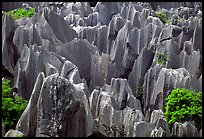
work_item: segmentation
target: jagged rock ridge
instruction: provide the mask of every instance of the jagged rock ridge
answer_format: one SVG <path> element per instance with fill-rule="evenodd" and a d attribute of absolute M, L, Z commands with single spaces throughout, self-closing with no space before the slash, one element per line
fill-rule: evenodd
<path fill-rule="evenodd" d="M 187 3 L 183 3 L 175 2 L 170 4 L 158 3 L 160 9 L 166 11 L 168 16 L 172 18 L 172 25 L 165 24 L 157 17 L 152 9 L 150 4 L 141 2 L 99 2 L 92 8 L 88 2 L 78 2 L 74 3 L 62 2 L 41 2 L 30 5 L 34 6 L 37 13 L 31 18 L 25 18 L 14 21 L 11 16 L 2 11 L 2 66 L 14 76 L 14 86 L 22 97 L 29 100 L 29 104 L 23 113 L 15 128 L 27 136 L 43 136 L 52 137 L 75 136 L 138 137 L 191 136 L 199 136 L 202 130 L 198 131 L 191 123 L 180 125 L 176 122 L 171 133 L 164 115 L 164 111 L 165 99 L 174 88 L 181 87 L 192 88 L 197 91 L 202 91 L 202 15 L 202 7 L 199 2 Z M 171 59 L 163 65 L 158 64 L 158 53 L 163 53 Z M 142 88 L 142 97 L 137 94 L 138 88 Z M 185 20 L 181 24 L 177 19 L 182 16 Z M 186 128 L 193 133 L 186 133 Z"/>

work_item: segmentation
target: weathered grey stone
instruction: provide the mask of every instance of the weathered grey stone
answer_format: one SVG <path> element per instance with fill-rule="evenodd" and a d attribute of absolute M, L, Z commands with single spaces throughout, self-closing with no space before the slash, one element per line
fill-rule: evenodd
<path fill-rule="evenodd" d="M 102 87 L 104 85 L 105 81 L 105 77 L 104 77 L 100 63 L 100 57 L 98 56 L 94 56 L 92 57 L 91 66 L 91 76 L 90 87 L 90 91 L 92 91 L 96 86 L 100 86 Z"/>
<path fill-rule="evenodd" d="M 77 72 L 73 73 L 68 71 L 67 76 L 68 80 L 62 77 L 57 73 L 49 76 L 45 78 L 43 73 L 39 74 L 35 85 L 28 105 L 17 124 L 16 129 L 18 129 L 28 136 L 88 136 L 92 134 L 93 126 L 92 117 L 88 102 L 86 98 L 85 90 L 86 88 L 84 83 L 80 83 L 74 84 L 73 79 L 74 76 L 80 76 Z M 68 67 L 74 66 L 67 60 L 64 65 Z M 70 119 L 67 124 L 64 121 L 66 118 Z M 61 74 L 66 73 L 63 69 Z M 56 127 L 57 125 L 61 125 L 61 127 Z M 51 92 L 51 95 L 46 94 Z M 45 97 L 44 95 L 49 96 L 51 97 Z M 81 77 L 75 77 L 78 79 Z M 59 97 L 63 95 L 63 98 Z M 50 114 L 51 111 L 54 114 Z M 74 122 L 77 120 L 79 122 Z M 67 118 L 67 114 L 69 115 Z M 50 121 L 46 120 L 50 119 Z"/>
<path fill-rule="evenodd" d="M 123 2 L 109 3 L 98 2 L 95 7 L 90 7 L 89 3 L 83 2 L 44 2 L 40 3 L 32 3 L 31 6 L 36 7 L 37 13 L 31 18 L 26 18 L 15 21 L 8 15 L 2 12 L 2 66 L 15 76 L 14 83 L 14 87 L 18 89 L 19 94 L 30 101 L 26 109 L 19 120 L 16 129 L 29 136 L 42 136 L 46 137 L 55 136 L 96 136 L 121 137 L 144 136 L 167 137 L 170 132 L 166 120 L 162 115 L 166 101 L 165 99 L 174 88 L 182 87 L 191 88 L 197 91 L 202 91 L 202 31 L 202 8 L 201 3 L 191 2 L 193 3 L 158 3 L 157 10 L 166 12 L 168 19 L 172 19 L 172 23 L 164 24 L 156 15 L 149 3 L 137 2 Z M 188 136 L 191 131 L 194 137 L 197 132 L 192 125 L 188 124 L 180 127 L 178 136 Z M 158 52 L 165 52 L 163 53 L 171 59 L 164 65 L 158 64 Z M 60 118 L 69 119 L 68 122 L 60 121 Z M 72 99 L 66 96 L 67 93 L 72 95 Z M 62 129 L 57 128 L 58 125 L 62 125 Z M 73 101 L 67 103 L 67 99 Z M 63 107 L 59 105 L 61 100 Z M 182 17 L 185 21 L 181 22 Z M 171 5 L 173 8 L 169 9 Z"/>
<path fill-rule="evenodd" d="M 51 12 L 48 13 L 47 18 L 45 15 L 45 18 L 52 29 L 57 38 L 63 43 L 69 42 L 70 41 L 77 37 L 77 34 L 76 33 L 72 28 L 68 27 L 68 26 L 65 20 L 61 17 L 55 13 L 51 11 Z"/>
<path fill-rule="evenodd" d="M 87 80 L 88 86 L 89 86 L 91 78 L 91 66 L 92 56 L 95 55 L 99 55 L 98 50 L 94 45 L 90 44 L 87 40 L 75 39 L 70 42 L 66 43 L 58 49 L 56 53 L 64 57 L 68 60 L 70 61 L 78 67 L 79 72 L 80 76 L 81 76 Z"/>
<path fill-rule="evenodd" d="M 199 136 L 202 137 L 202 127 L 199 132 Z"/>
<path fill-rule="evenodd" d="M 37 107 L 37 121 L 36 136 L 46 135 L 51 136 L 59 137 L 68 136 L 88 136 L 92 134 L 93 130 L 93 120 L 87 99 L 84 90 L 83 92 L 84 87 L 84 83 L 77 84 L 73 84 L 66 79 L 62 77 L 57 73 L 49 76 L 44 79 L 39 96 Z M 44 97 L 48 95 L 48 93 L 50 97 Z"/>
<path fill-rule="evenodd" d="M 183 132 L 184 130 L 183 136 L 186 137 L 198 137 L 199 136 L 197 128 L 192 124 L 190 122 L 186 122 L 182 124 Z"/>
<path fill-rule="evenodd" d="M 43 72 L 40 72 L 38 76 L 35 83 L 31 96 L 26 108 L 22 114 L 16 126 L 16 130 L 18 130 L 20 131 L 27 136 L 32 137 L 34 137 L 36 133 L 37 121 L 37 104 L 40 92 L 45 76 Z"/>
<path fill-rule="evenodd" d="M 120 7 L 118 3 L 119 2 L 98 2 L 95 7 L 94 6 L 93 12 L 98 12 L 100 16 L 99 15 L 99 20 L 102 25 L 108 25 L 108 23 L 109 23 L 111 19 L 114 14 L 118 14 L 120 11 Z"/>
<path fill-rule="evenodd" d="M 24 134 L 17 130 L 14 130 L 12 129 L 10 130 L 6 133 L 4 137 L 23 137 L 24 135 Z"/>
<path fill-rule="evenodd" d="M 189 56 L 188 53 L 183 50 L 182 50 L 180 54 L 179 53 L 180 63 L 180 67 L 186 68 L 191 75 L 193 77 L 197 78 L 199 77 L 201 73 L 200 74 L 201 60 L 201 55 L 199 50 L 197 51 L 193 51 Z"/>
<path fill-rule="evenodd" d="M 15 22 L 13 18 L 9 15 L 3 12 L 2 15 L 2 64 L 13 76 L 14 74 L 14 68 L 16 64 L 18 59 L 20 56 L 17 46 L 13 43 L 13 39 L 14 33 L 16 29 L 18 26 Z"/>
<path fill-rule="evenodd" d="M 157 120 L 161 117 L 164 117 L 164 114 L 162 110 L 161 109 L 159 110 L 154 110 L 151 115 L 150 123 L 154 123 L 158 121 Z"/>
<path fill-rule="evenodd" d="M 109 54 L 110 52 L 110 51 L 114 44 L 116 38 L 120 29 L 124 26 L 125 22 L 123 18 L 119 15 L 117 14 L 118 15 L 114 15 L 111 20 L 108 26 L 108 34 L 107 32 L 108 36 L 108 46 L 107 50 Z"/>
<path fill-rule="evenodd" d="M 182 68 L 176 69 L 170 69 L 162 68 L 161 70 L 157 69 L 157 73 L 156 71 L 154 71 L 158 65 L 153 68 L 150 68 L 147 72 L 145 76 L 144 85 L 143 83 L 144 90 L 143 94 L 144 104 L 144 112 L 147 114 L 148 109 L 150 109 L 150 113 L 147 118 L 146 120 L 149 121 L 151 112 L 155 109 L 160 109 L 164 110 L 164 105 L 166 104 L 166 100 L 165 100 L 171 90 L 177 88 L 185 87 L 190 89 L 191 88 L 189 85 L 192 79 L 191 78 L 189 73 L 186 69 Z M 147 91 L 149 89 L 152 91 Z M 152 74 L 149 73 L 152 72 Z M 155 75 L 156 73 L 156 77 Z"/>
<path fill-rule="evenodd" d="M 164 130 L 160 127 L 157 129 L 156 128 L 152 130 L 150 137 L 166 137 L 166 134 Z"/>
<path fill-rule="evenodd" d="M 5 133 L 5 126 L 3 122 L 3 118 L 2 121 L 2 137 L 4 137 Z"/>
<path fill-rule="evenodd" d="M 81 15 L 71 13 L 67 14 L 64 18 L 65 22 L 66 20 L 67 25 L 71 26 L 70 27 L 76 24 L 81 26 L 85 26 L 86 25 L 84 19 L 79 16 Z"/>
<path fill-rule="evenodd" d="M 150 23 L 157 25 L 158 28 L 163 28 L 164 26 L 164 25 L 161 20 L 157 17 L 153 17 L 152 22 Z M 147 24 L 148 26 L 148 21 L 147 23 L 148 17 L 152 17 L 150 16 L 148 16 L 145 22 L 145 28 Z"/>
<path fill-rule="evenodd" d="M 125 47 L 127 47 L 126 40 L 126 36 L 127 38 L 128 34 L 133 27 L 130 22 L 131 21 L 127 21 L 125 25 L 122 27 L 118 33 L 115 43 L 111 49 L 110 52 L 110 57 L 112 61 L 116 64 L 118 76 L 119 78 L 120 76 L 119 72 L 121 67 L 122 58 L 124 54 Z"/>
<path fill-rule="evenodd" d="M 202 31 L 202 26 L 201 19 L 198 19 L 196 20 L 197 22 L 194 32 L 193 36 L 193 40 L 194 50 L 198 50 L 199 49 L 202 54 L 202 33 L 201 29 Z"/>
<path fill-rule="evenodd" d="M 31 18 L 28 18 L 24 17 L 26 18 L 22 18 L 18 20 L 17 19 L 17 24 L 20 26 L 22 26 L 32 22 Z"/>
<path fill-rule="evenodd" d="M 183 50 L 189 55 L 191 55 L 194 50 L 193 45 L 193 43 L 189 41 L 185 41 Z"/>
<path fill-rule="evenodd" d="M 89 97 L 89 101 L 92 114 L 94 119 L 96 119 L 96 116 L 95 118 L 96 114 L 96 108 L 98 99 L 97 99 L 100 93 L 100 88 L 97 87 L 97 89 L 94 89 Z"/>
<path fill-rule="evenodd" d="M 121 69 L 120 67 L 119 75 L 120 77 L 125 78 L 127 79 L 129 75 L 129 74 L 132 70 L 132 69 L 134 62 L 138 55 L 136 54 L 132 46 L 127 42 L 127 44 L 126 42 L 127 47 L 125 47 L 124 56 L 123 54 Z"/>
<path fill-rule="evenodd" d="M 124 17 L 122 18 L 128 20 L 133 21 L 134 15 L 135 17 L 135 12 L 137 11 L 134 4 L 132 3 L 128 3 L 128 5 L 127 6 L 123 5 L 122 4 L 120 15 L 122 16 L 120 17 Z"/>
<path fill-rule="evenodd" d="M 172 133 L 173 136 L 178 137 L 198 137 L 199 135 L 197 128 L 189 122 L 181 123 L 183 124 L 175 122 L 173 126 Z"/>
<path fill-rule="evenodd" d="M 132 24 L 133 26 L 138 28 L 139 30 L 141 28 L 140 21 L 140 12 L 138 11 L 136 11 L 134 16 L 133 19 Z"/>
<path fill-rule="evenodd" d="M 100 23 L 99 17 L 99 13 L 98 12 L 94 12 L 90 14 L 89 13 L 88 17 L 83 18 L 85 23 L 84 25 L 79 22 L 78 25 L 87 26 L 95 26 L 99 23 Z"/>
<path fill-rule="evenodd" d="M 92 113 L 94 113 L 95 122 L 94 131 L 95 132 L 99 132 L 104 135 L 110 137 L 132 136 L 134 132 L 134 128 L 133 126 L 136 121 L 139 121 L 144 120 L 144 116 L 141 112 L 141 108 L 140 101 L 135 98 L 132 94 L 131 90 L 128 85 L 128 83 L 126 79 L 117 79 L 117 78 L 111 80 L 111 84 L 109 85 L 110 89 L 94 90 L 91 94 L 89 100 L 92 105 Z"/>
<path fill-rule="evenodd" d="M 132 94 L 136 95 L 135 93 L 138 87 L 142 87 L 143 86 L 144 78 L 145 74 L 149 68 L 150 68 L 153 57 L 153 51 L 150 47 L 150 49 L 146 47 L 144 47 L 139 55 L 135 61 L 133 66 L 132 70 L 129 75 L 128 80 L 131 88 L 134 93 Z M 144 64 L 139 64 L 142 63 Z"/>
<path fill-rule="evenodd" d="M 166 100 L 168 90 L 171 89 L 169 90 L 173 89 L 168 87 L 171 87 L 173 84 L 173 88 L 183 87 L 187 87 L 186 84 L 187 79 L 190 78 L 190 75 L 186 69 L 182 68 L 177 69 L 173 70 L 174 69 L 168 69 L 162 68 L 158 76 L 158 78 L 154 86 L 151 98 L 150 99 L 150 104 L 154 104 L 160 108 L 160 109 L 164 110 L 165 98 Z M 173 78 L 170 80 L 174 80 L 173 82 L 169 82 L 164 78 Z M 172 77 L 167 77 L 167 76 L 171 76 Z"/>
<path fill-rule="evenodd" d="M 167 10 L 171 8 L 177 8 L 187 6 L 188 7 L 192 7 L 190 8 L 194 7 L 200 3 L 201 2 L 167 2 L 169 3 L 163 2 L 158 2 L 158 5 L 159 7 L 167 9 Z"/>
<path fill-rule="evenodd" d="M 164 114 L 162 110 L 161 109 L 159 110 L 154 110 L 151 114 L 151 116 L 150 123 L 154 123 L 155 124 L 155 128 L 152 132 L 152 135 L 150 136 L 159 136 L 157 135 L 161 136 L 170 137 L 170 130 L 168 126 L 168 124 L 164 116 Z"/>
<path fill-rule="evenodd" d="M 172 128 L 172 136 L 178 137 L 182 137 L 183 136 L 183 132 L 181 123 L 175 122 Z"/>
<path fill-rule="evenodd" d="M 102 69 L 102 73 L 103 73 L 105 79 L 104 79 L 107 84 L 110 84 L 111 83 L 111 79 L 116 77 L 117 73 L 116 71 L 116 67 L 114 63 L 113 64 L 110 58 L 110 55 L 108 54 L 103 54 L 102 52 L 100 64 Z"/>
<path fill-rule="evenodd" d="M 69 2 L 65 4 L 59 11 L 59 15 L 63 17 L 67 21 L 69 25 L 74 24 L 76 24 L 80 19 L 84 21 L 86 22 L 86 23 L 82 26 L 91 25 L 89 24 L 85 24 L 87 23 L 86 20 L 86 19 L 91 17 L 93 11 L 88 2 L 80 2 L 72 3 L 74 2 Z M 92 24 L 92 26 L 97 24 L 98 22 L 96 24 Z M 81 23 L 79 24 L 78 22 L 78 25 L 82 25 Z M 95 17 L 94 19 L 96 19 Z M 90 20 L 92 20 L 91 18 Z"/>
<path fill-rule="evenodd" d="M 92 44 L 96 45 L 100 54 L 102 53 L 106 53 L 108 52 L 107 48 L 108 49 L 107 45 L 108 37 L 108 33 L 107 35 L 108 31 L 107 32 L 108 28 L 106 25 L 101 26 L 100 24 L 95 25 L 97 26 L 92 27 L 88 26 L 90 27 L 81 27 L 81 28 L 78 26 L 74 28 L 77 32 L 80 39 L 85 39 L 91 43 Z"/>
<path fill-rule="evenodd" d="M 24 24 L 15 32 L 14 39 L 14 44 L 18 46 L 21 45 L 22 47 L 23 43 L 26 43 L 28 46 L 28 43 L 32 44 L 37 43 L 35 44 L 41 45 L 42 41 L 41 39 L 47 39 L 51 41 L 58 42 L 62 41 L 63 42 L 70 41 L 77 36 L 76 32 L 72 29 L 69 26 L 68 28 L 64 26 L 68 26 L 65 22 L 65 20 L 61 17 L 60 16 L 53 13 L 49 9 L 45 9 L 41 12 L 37 13 L 31 18 L 27 24 L 25 23 L 28 21 L 24 21 L 27 19 L 22 19 L 17 22 L 20 24 Z M 53 20 L 51 23 L 52 18 L 57 18 L 58 20 L 58 24 L 52 22 L 56 20 Z M 66 33 L 68 32 L 66 31 L 71 32 L 72 36 Z M 24 36 L 23 39 L 18 37 L 20 36 Z M 55 27 L 53 27 L 53 24 L 55 24 Z M 49 15 L 49 19 L 48 17 Z M 31 23 L 30 21 L 31 19 Z"/>
<path fill-rule="evenodd" d="M 47 51 L 43 48 L 36 45 L 32 45 L 29 49 L 26 45 L 23 47 L 23 51 L 21 52 L 21 56 L 15 68 L 16 70 L 16 74 L 15 72 L 16 77 L 14 81 L 14 85 L 18 90 L 20 95 L 24 98 L 29 100 L 32 90 L 34 86 L 35 81 L 37 77 L 40 72 L 44 72 L 45 76 L 47 76 L 54 73 L 59 73 L 63 65 L 63 61 L 57 57 L 56 58 L 56 54 L 50 53 L 52 52 Z"/>
<path fill-rule="evenodd" d="M 170 130 L 167 122 L 165 118 L 164 119 L 164 115 L 161 119 L 160 117 L 156 123 L 156 127 L 157 129 L 162 128 L 164 130 L 165 134 L 166 137 L 170 137 Z"/>
<path fill-rule="evenodd" d="M 89 3 L 87 2 L 80 2 L 72 3 L 74 2 L 71 2 L 64 4 L 65 5 L 60 8 L 60 10 L 59 15 L 63 16 L 63 17 L 69 14 L 75 13 L 73 14 L 78 14 L 82 17 L 84 17 L 85 15 L 85 17 L 92 13 L 92 10 Z"/>
<path fill-rule="evenodd" d="M 143 110 L 145 114 L 147 110 L 150 109 L 151 109 L 151 113 L 154 109 L 158 109 L 156 107 L 152 105 L 152 107 L 148 106 L 150 103 L 151 93 L 155 83 L 156 83 L 159 73 L 161 69 L 162 68 L 158 65 L 155 66 L 149 69 L 148 70 L 145 75 L 143 87 L 144 87 L 143 94 L 144 103 L 144 107 Z M 151 116 L 150 114 L 149 116 Z"/>
<path fill-rule="evenodd" d="M 19 8 L 21 8 L 21 3 L 17 2 L 2 2 L 2 11 L 9 12 L 7 11 L 13 10 Z"/>
<path fill-rule="evenodd" d="M 82 82 L 82 81 L 79 74 L 77 67 L 72 63 L 71 62 L 66 60 L 64 63 L 64 64 L 61 70 L 60 76 L 61 76 L 70 80 L 70 82 L 76 84 Z"/>
<path fill-rule="evenodd" d="M 95 39 L 96 44 L 95 42 L 95 44 L 97 47 L 100 54 L 104 53 L 108 53 L 107 43 L 108 39 L 108 27 L 106 25 L 102 25 L 104 26 L 101 26 L 97 32 L 97 37 Z"/>
<path fill-rule="evenodd" d="M 94 44 L 96 44 L 97 39 L 96 38 L 98 34 L 97 33 L 100 27 L 100 25 L 96 25 L 98 26 L 90 27 L 82 27 L 78 26 L 73 28 L 77 31 L 78 35 L 78 37 L 81 39 L 86 39 L 89 43 Z"/>
<path fill-rule="evenodd" d="M 22 51 L 23 48 L 22 47 L 26 44 L 29 48 L 29 46 L 34 44 L 35 42 L 38 45 L 42 45 L 42 42 L 40 37 L 38 33 L 37 34 L 36 26 L 31 23 L 28 23 L 24 26 L 20 26 L 16 29 L 13 39 L 14 44 L 17 46 L 18 46 L 19 51 Z"/>
<path fill-rule="evenodd" d="M 134 129 L 135 133 L 132 135 L 135 137 L 150 137 L 151 133 L 152 129 L 153 131 L 153 127 L 151 127 L 146 121 L 138 121 L 140 122 L 135 122 L 134 125 Z"/>

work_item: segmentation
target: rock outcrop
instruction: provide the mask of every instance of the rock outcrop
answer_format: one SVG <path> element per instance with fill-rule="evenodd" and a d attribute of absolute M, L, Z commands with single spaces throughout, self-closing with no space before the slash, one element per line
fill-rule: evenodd
<path fill-rule="evenodd" d="M 17 130 L 14 130 L 12 129 L 10 130 L 6 133 L 4 137 L 23 137 L 25 135 L 23 133 Z"/>
<path fill-rule="evenodd" d="M 189 122 L 181 123 L 175 122 L 173 126 L 172 133 L 173 136 L 178 137 L 199 137 L 198 131 L 196 127 L 194 125 Z"/>
<path fill-rule="evenodd" d="M 5 126 L 3 122 L 3 118 L 2 120 L 2 138 L 5 134 Z"/>
<path fill-rule="evenodd" d="M 29 100 L 28 104 L 16 126 L 16 130 L 22 132 L 25 136 L 56 137 L 76 136 L 87 137 L 158 137 L 181 136 L 202 136 L 202 129 L 197 129 L 193 124 L 189 123 L 179 124 L 177 121 L 170 130 L 164 114 L 165 109 L 166 99 L 173 89 L 183 87 L 190 89 L 191 88 L 197 91 L 202 91 L 202 8 L 201 2 L 169 2 L 171 3 L 159 2 L 144 3 L 142 2 L 99 2 L 95 3 L 83 2 L 28 2 L 26 3 L 35 8 L 36 14 L 32 17 L 15 20 L 9 15 L 2 11 L 2 67 L 14 80 L 14 86 L 23 98 Z M 166 24 L 156 13 L 156 11 L 164 11 L 169 21 Z M 10 5 L 8 8 L 2 7 L 6 10 L 19 7 L 19 4 Z"/>
<path fill-rule="evenodd" d="M 94 131 L 94 132 L 98 132 L 106 136 L 111 137 L 133 136 L 134 132 L 134 123 L 137 122 L 144 120 L 144 117 L 141 111 L 141 105 L 139 100 L 138 100 L 134 97 L 126 79 L 122 79 L 120 78 L 118 79 L 112 78 L 111 83 L 110 85 L 102 86 L 104 87 L 97 89 L 99 90 L 93 90 L 89 98 L 93 116 L 95 122 Z"/>
<path fill-rule="evenodd" d="M 64 67 L 61 72 L 61 77 L 58 73 L 50 75 L 46 78 L 43 72 L 40 73 L 38 77 L 28 104 L 20 119 L 17 124 L 16 128 L 23 132 L 27 136 L 32 136 L 51 137 L 56 136 L 54 137 L 77 136 L 88 136 L 92 134 L 93 130 L 93 120 L 90 109 L 87 97 L 86 96 L 86 85 L 81 81 L 79 76 L 78 69 L 72 69 L 66 72 Z M 67 61 L 66 60 L 65 67 L 70 67 L 74 65 Z M 80 83 L 75 83 L 78 81 Z M 63 77 L 69 78 L 67 79 Z"/>

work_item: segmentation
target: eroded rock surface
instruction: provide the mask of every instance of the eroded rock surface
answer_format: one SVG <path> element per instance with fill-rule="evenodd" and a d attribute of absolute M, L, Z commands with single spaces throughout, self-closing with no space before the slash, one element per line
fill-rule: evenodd
<path fill-rule="evenodd" d="M 15 21 L 12 17 L 4 12 L 2 12 L 2 66 L 10 75 L 14 76 L 14 86 L 23 98 L 29 100 L 28 104 L 17 124 L 15 128 L 27 136 L 61 137 L 72 136 L 82 136 L 131 137 L 151 137 L 188 136 L 201 136 L 202 126 L 199 130 L 190 123 L 186 123 L 181 126 L 176 122 L 171 133 L 164 115 L 166 99 L 173 89 L 180 87 L 191 88 L 197 91 L 202 91 L 202 7 L 201 2 L 172 2 L 168 3 L 162 2 L 145 3 L 141 2 L 99 2 L 95 3 L 83 2 L 25 2 L 30 6 L 35 8 L 36 14 L 30 18 L 23 18 Z M 166 24 L 156 15 L 155 10 L 165 12 L 169 20 Z M 2 8 L 6 10 L 19 7 L 20 5 L 16 3 L 11 4 L 2 2 L 8 4 L 8 8 Z"/>

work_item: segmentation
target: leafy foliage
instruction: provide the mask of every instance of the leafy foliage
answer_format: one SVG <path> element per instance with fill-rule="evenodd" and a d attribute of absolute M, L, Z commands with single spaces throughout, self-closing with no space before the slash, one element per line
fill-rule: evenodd
<path fill-rule="evenodd" d="M 166 24 L 168 21 L 169 20 L 165 12 L 163 11 L 156 11 L 155 13 L 158 18 L 164 23 L 162 24 Z"/>
<path fill-rule="evenodd" d="M 6 80 L 2 82 L 2 116 L 4 123 L 6 132 L 10 129 L 14 129 L 21 115 L 28 103 L 28 101 L 27 100 L 23 100 L 22 97 L 18 96 L 17 96 L 14 98 L 12 93 L 11 93 L 13 89 L 9 86 L 10 80 Z"/>
<path fill-rule="evenodd" d="M 14 20 L 20 19 L 24 17 L 29 17 L 29 18 L 33 16 L 35 13 L 35 12 L 34 8 L 29 8 L 31 9 L 26 10 L 22 8 L 20 8 L 12 10 L 8 12 L 5 12 L 10 15 L 14 18 Z"/>
<path fill-rule="evenodd" d="M 143 86 L 138 86 L 136 90 L 136 96 L 138 97 L 142 96 L 143 92 Z"/>
<path fill-rule="evenodd" d="M 27 137 L 23 134 L 20 134 L 15 137 Z"/>
<path fill-rule="evenodd" d="M 185 88 L 178 88 L 174 90 L 172 90 L 171 94 L 167 97 L 166 109 L 165 115 L 167 120 L 170 127 L 172 127 L 175 122 L 182 122 L 190 120 L 194 120 L 195 122 L 195 126 L 198 128 L 200 128 L 200 123 L 202 120 L 202 92 L 198 92 L 196 93 L 193 89 L 189 90 Z M 188 118 L 191 117 L 191 119 Z"/>
<path fill-rule="evenodd" d="M 186 20 L 183 18 L 178 18 L 178 22 L 181 23 L 182 23 Z"/>
<path fill-rule="evenodd" d="M 157 64 L 161 65 L 162 67 L 166 66 L 169 61 L 171 60 L 169 56 L 163 52 L 154 52 L 156 55 L 157 60 Z"/>

